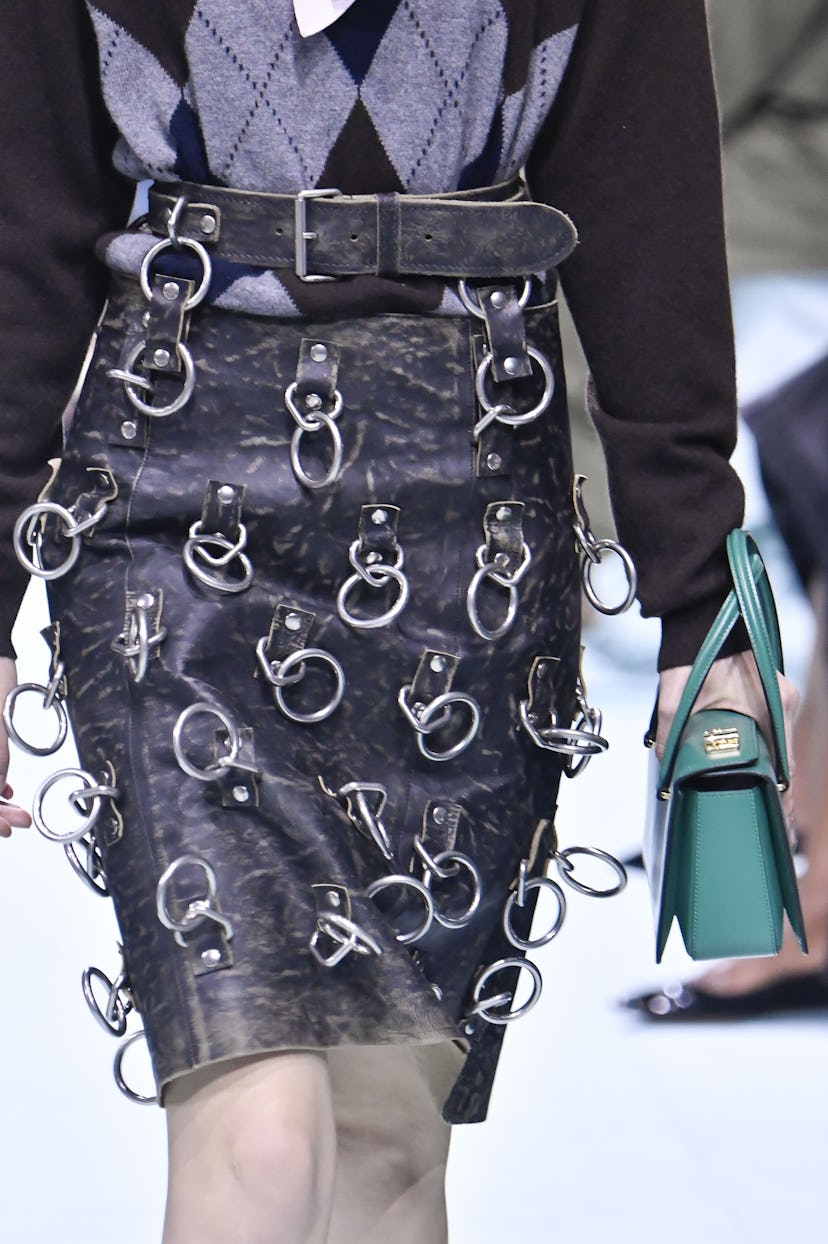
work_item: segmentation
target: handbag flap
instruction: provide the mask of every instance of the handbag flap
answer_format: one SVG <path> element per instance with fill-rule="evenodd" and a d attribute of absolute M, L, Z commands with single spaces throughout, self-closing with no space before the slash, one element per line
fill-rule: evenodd
<path fill-rule="evenodd" d="M 773 767 L 767 768 L 762 761 L 769 757 L 767 746 L 760 746 L 760 736 L 756 723 L 752 718 L 733 710 L 701 710 L 691 716 L 682 734 L 673 772 L 673 788 L 698 775 L 713 775 L 721 771 L 737 770 L 754 772 L 761 771 L 761 775 L 773 778 Z"/>

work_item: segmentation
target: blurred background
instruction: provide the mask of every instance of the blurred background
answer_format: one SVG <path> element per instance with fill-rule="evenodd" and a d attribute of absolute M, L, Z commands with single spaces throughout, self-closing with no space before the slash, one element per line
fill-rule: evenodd
<path fill-rule="evenodd" d="M 652 920 L 644 875 L 633 870 L 627 890 L 614 900 L 596 900 L 568 891 L 568 914 L 560 937 L 534 955 L 545 981 L 539 1005 L 508 1032 L 488 1125 L 456 1130 L 448 1182 L 452 1244 L 496 1244 L 505 1239 L 591 1244 L 609 1234 L 618 1244 L 649 1244 L 667 1235 L 674 1244 L 770 1244 L 785 1236 L 817 1237 L 825 1214 L 828 1010 L 793 1017 L 773 1014 L 759 1020 L 676 1025 L 653 1023 L 618 1005 L 622 998 L 658 984 L 686 980 L 697 971 L 674 940 L 661 967 L 654 966 Z M 117 930 L 110 907 L 74 878 L 61 847 L 30 831 L 2 844 L 0 919 L 4 949 L 0 1240 L 14 1244 L 145 1244 L 159 1238 L 166 1175 L 161 1110 L 128 1102 L 112 1082 L 115 1041 L 94 1022 L 81 995 L 80 972 L 93 964 L 112 977 L 118 970 Z M 709 0 L 711 24 L 722 111 L 740 398 L 748 406 L 828 353 L 828 5 L 822 0 Z M 634 611 L 617 618 L 587 614 L 585 672 L 590 703 L 600 706 L 611 747 L 562 790 L 558 826 L 561 845 L 592 844 L 626 857 L 640 848 L 647 783 L 647 756 L 641 741 L 653 706 L 658 625 Z M 809 674 L 817 631 L 815 615 L 765 498 L 753 437 L 743 425 L 735 458 L 748 494 L 746 524 L 763 546 L 779 606 L 789 674 L 802 686 Z M 585 497 L 596 534 L 612 533 L 600 456 L 580 406 L 585 373 L 571 325 L 565 337 L 578 469 L 589 477 Z M 38 632 L 47 622 L 42 586 L 31 587 L 16 630 L 20 681 L 46 682 L 48 651 Z M 39 761 L 15 751 L 10 779 L 24 805 L 51 769 L 76 762 L 69 742 L 57 756 Z M 139 1042 L 124 1065 L 136 1089 L 151 1091 Z"/>

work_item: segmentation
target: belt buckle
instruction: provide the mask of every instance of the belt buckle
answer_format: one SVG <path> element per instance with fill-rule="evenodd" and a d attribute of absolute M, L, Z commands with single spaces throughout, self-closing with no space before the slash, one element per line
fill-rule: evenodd
<path fill-rule="evenodd" d="M 308 265 L 307 244 L 319 235 L 314 231 L 309 231 L 307 227 L 307 199 L 340 197 L 342 192 L 336 188 L 319 188 L 321 189 L 299 191 L 295 200 L 295 260 L 294 269 L 297 277 L 308 284 L 335 280 L 337 277 L 308 273 Z"/>

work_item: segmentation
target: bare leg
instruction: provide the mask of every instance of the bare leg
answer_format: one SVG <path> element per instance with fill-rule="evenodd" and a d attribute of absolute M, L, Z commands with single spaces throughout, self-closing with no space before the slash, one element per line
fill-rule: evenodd
<path fill-rule="evenodd" d="M 299 1244 L 326 1244 L 335 1168 L 335 1136 L 328 1073 L 324 1055 L 305 1052 L 288 1052 L 216 1064 L 183 1077 L 168 1088 L 165 1100 L 169 1147 L 169 1182 L 163 1244 Z"/>
<path fill-rule="evenodd" d="M 444 1244 L 448 1240 L 444 1182 L 451 1129 L 443 1121 L 439 1110 L 461 1066 L 463 1056 L 450 1042 L 427 1046 L 345 1047 L 328 1052 L 337 1132 L 338 1158 L 334 1208 L 328 1244 Z"/>

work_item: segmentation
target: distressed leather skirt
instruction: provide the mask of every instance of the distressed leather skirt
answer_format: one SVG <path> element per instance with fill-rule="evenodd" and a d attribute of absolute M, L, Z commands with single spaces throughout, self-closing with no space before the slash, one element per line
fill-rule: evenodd
<path fill-rule="evenodd" d="M 557 785 L 566 756 L 544 744 L 577 716 L 580 596 L 573 526 L 572 472 L 555 307 L 526 308 L 524 357 L 499 359 L 477 305 L 466 315 L 382 314 L 352 318 L 268 319 L 203 305 L 191 311 L 185 348 L 170 352 L 146 339 L 147 301 L 136 280 L 116 279 L 56 480 L 40 513 L 39 556 L 50 577 L 53 665 L 77 741 L 82 768 L 47 785 L 37 815 L 95 886 L 112 894 L 122 935 L 124 965 L 97 1010 L 115 1030 L 131 1008 L 140 1014 L 160 1092 L 175 1077 L 216 1060 L 281 1049 L 459 1041 L 468 1057 L 444 1109 L 450 1122 L 483 1118 L 503 1032 L 537 995 L 541 976 L 528 960 L 532 912 L 553 842 Z M 61 830 L 60 785 L 67 780 L 81 825 Z M 154 301 L 191 297 L 193 287 L 167 280 Z M 134 360 L 147 354 L 157 367 L 151 385 Z"/>

